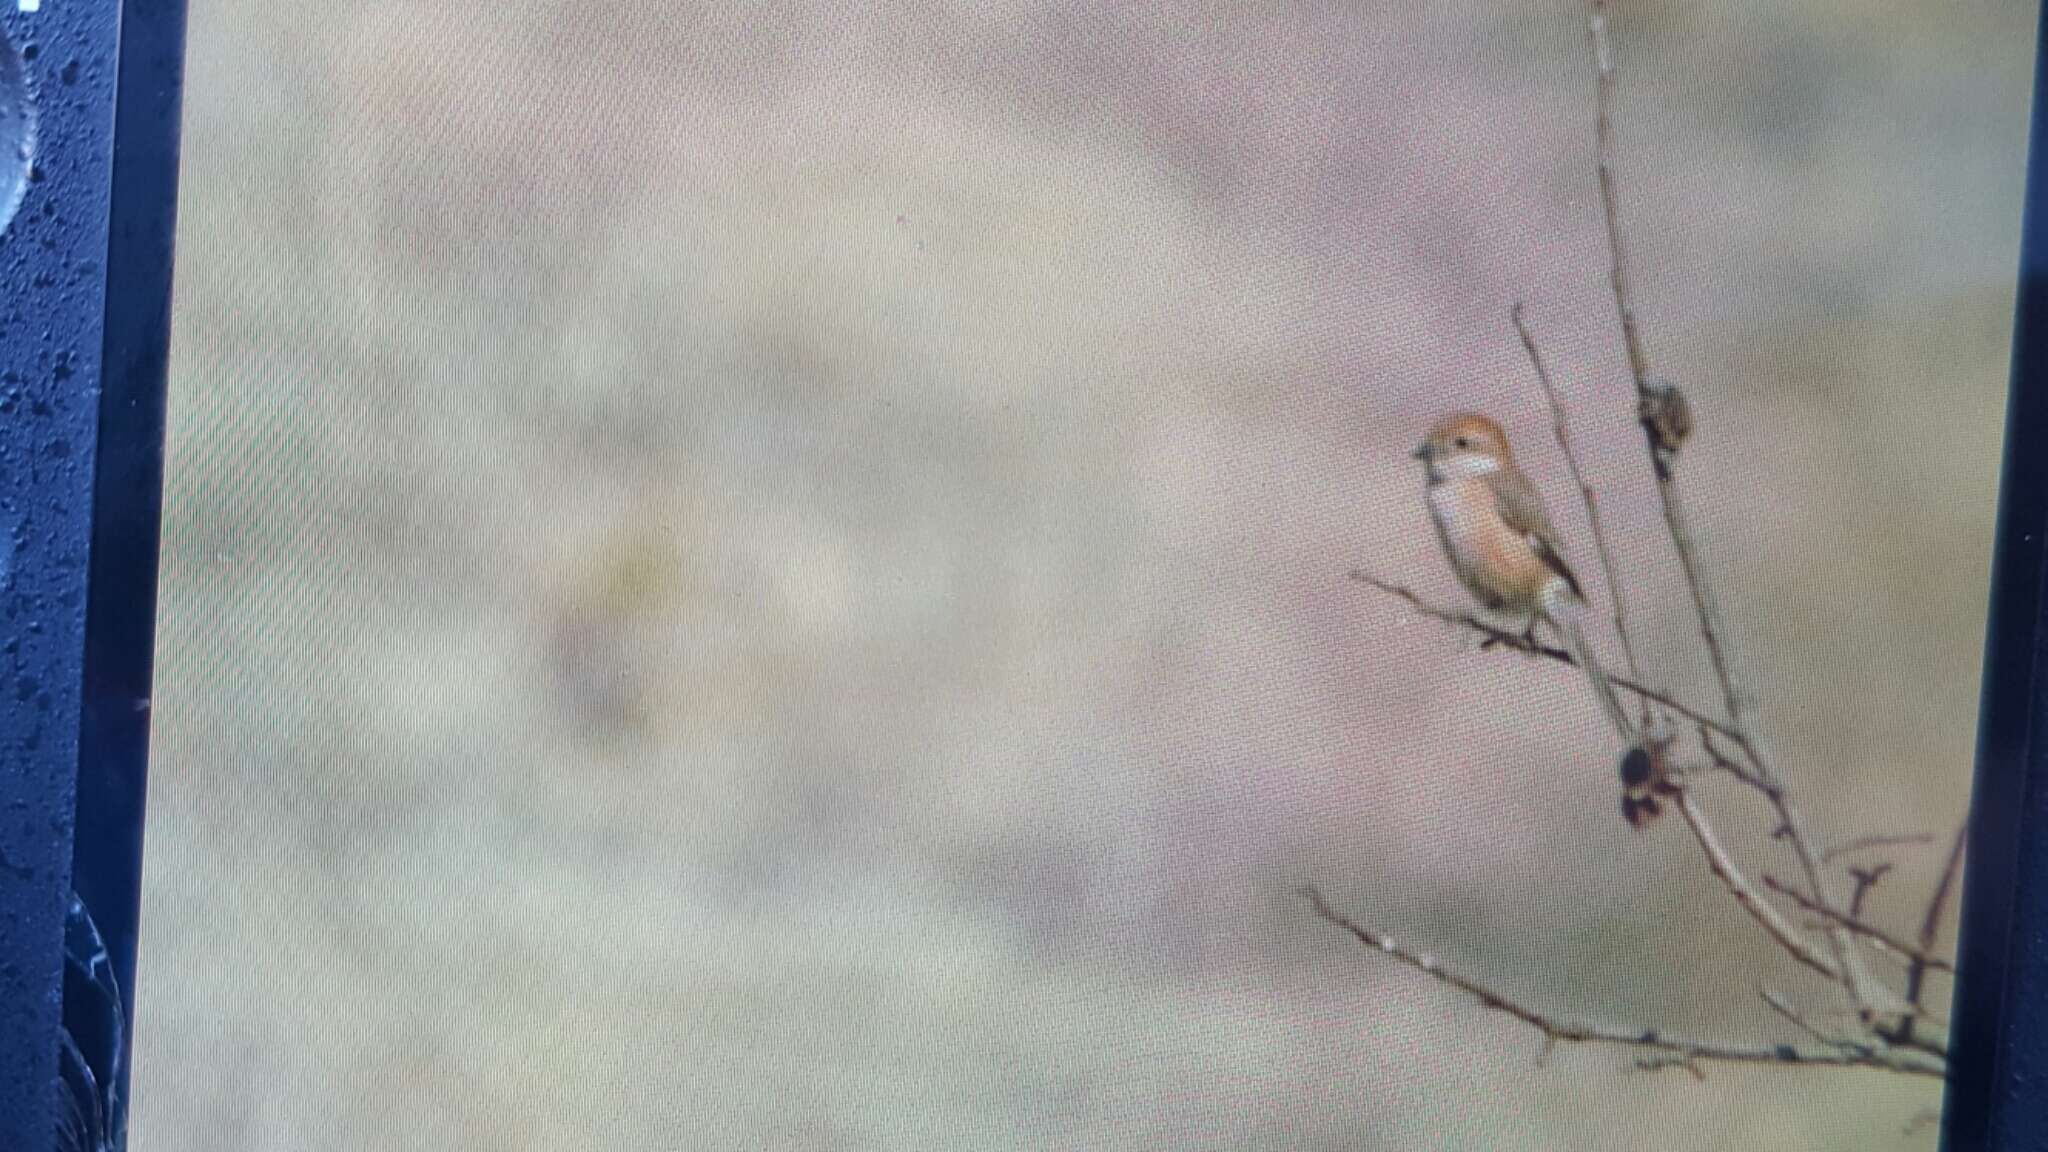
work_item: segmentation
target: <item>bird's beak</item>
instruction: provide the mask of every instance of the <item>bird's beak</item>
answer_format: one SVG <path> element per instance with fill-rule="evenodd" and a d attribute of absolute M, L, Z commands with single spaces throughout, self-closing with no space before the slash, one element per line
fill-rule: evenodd
<path fill-rule="evenodd" d="M 1409 453 L 1413 459 L 1425 461 L 1429 459 L 1431 454 L 1429 445 L 1426 441 L 1418 446 Z"/>

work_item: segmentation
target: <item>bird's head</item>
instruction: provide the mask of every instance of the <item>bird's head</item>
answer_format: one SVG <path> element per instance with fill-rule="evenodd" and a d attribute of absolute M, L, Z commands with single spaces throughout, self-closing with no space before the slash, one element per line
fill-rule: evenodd
<path fill-rule="evenodd" d="M 1447 477 L 1480 475 L 1499 470 L 1511 464 L 1512 456 L 1505 433 L 1495 421 L 1478 413 L 1460 412 L 1445 416 L 1435 423 L 1422 443 L 1411 455 L 1424 462 L 1432 476 Z"/>

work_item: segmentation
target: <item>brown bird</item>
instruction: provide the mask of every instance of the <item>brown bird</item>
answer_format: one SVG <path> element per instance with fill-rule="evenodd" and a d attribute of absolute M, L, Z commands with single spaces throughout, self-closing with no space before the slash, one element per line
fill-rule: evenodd
<path fill-rule="evenodd" d="M 1583 587 L 1569 566 L 1538 488 L 1516 464 L 1505 431 L 1493 420 L 1479 413 L 1457 412 L 1439 419 L 1413 455 L 1425 464 L 1427 503 L 1445 555 L 1460 582 L 1484 608 L 1519 621 L 1532 640 L 1537 621 L 1547 621 L 1560 635 L 1568 652 L 1584 672 L 1601 710 L 1629 750 L 1623 761 L 1624 815 L 1633 825 L 1658 815 L 1654 777 L 1628 715 L 1585 633 L 1587 602 Z"/>

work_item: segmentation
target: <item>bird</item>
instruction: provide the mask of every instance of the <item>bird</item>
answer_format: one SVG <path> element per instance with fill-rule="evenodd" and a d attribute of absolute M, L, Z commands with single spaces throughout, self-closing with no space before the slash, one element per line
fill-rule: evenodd
<path fill-rule="evenodd" d="M 1533 641 L 1537 622 L 1547 622 L 1557 631 L 1574 662 L 1582 669 L 1603 713 L 1628 749 L 1622 760 L 1624 818 L 1638 828 L 1658 814 L 1657 785 L 1648 757 L 1610 678 L 1590 645 L 1585 626 L 1588 604 L 1583 586 L 1569 565 L 1538 487 L 1518 465 L 1501 424 L 1479 412 L 1457 411 L 1437 419 L 1412 455 L 1424 466 L 1428 509 L 1442 550 L 1455 576 L 1482 608 L 1519 622 L 1525 638 Z"/>

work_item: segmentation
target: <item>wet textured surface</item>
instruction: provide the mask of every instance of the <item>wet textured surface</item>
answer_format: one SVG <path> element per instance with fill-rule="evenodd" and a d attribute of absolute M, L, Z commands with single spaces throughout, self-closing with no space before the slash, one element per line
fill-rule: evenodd
<path fill-rule="evenodd" d="M 14 44 L 0 36 L 0 232 L 11 221 L 26 190 L 36 142 L 36 121 L 27 81 L 25 64 Z"/>
<path fill-rule="evenodd" d="M 0 135 L 0 193 L 9 193 L 13 164 L 24 163 L 15 215 L 0 238 L 0 532 L 0 686 L 0 895 L 0 1053 L 0 1148 L 45 1147 L 54 1133 L 65 916 L 70 895 L 96 436 L 101 391 L 102 271 L 108 256 L 116 11 L 108 5 L 61 5 L 39 12 L 0 11 L 0 31 L 14 50 L 0 57 Z M 32 157 L 24 159 L 31 123 L 23 92 L 35 95 Z"/>

